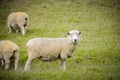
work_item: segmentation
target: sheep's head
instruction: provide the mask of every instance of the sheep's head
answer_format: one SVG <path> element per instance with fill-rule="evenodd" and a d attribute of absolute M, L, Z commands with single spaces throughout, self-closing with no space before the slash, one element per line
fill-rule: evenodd
<path fill-rule="evenodd" d="M 79 35 L 82 33 L 76 30 L 71 30 L 73 31 L 69 31 L 68 34 L 68 39 L 71 41 L 73 41 L 71 42 L 75 44 L 78 43 L 80 39 Z"/>

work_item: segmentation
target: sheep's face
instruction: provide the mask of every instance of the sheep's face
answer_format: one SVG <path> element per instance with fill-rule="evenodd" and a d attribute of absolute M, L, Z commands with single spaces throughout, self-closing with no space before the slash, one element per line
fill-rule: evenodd
<path fill-rule="evenodd" d="M 71 30 L 73 31 L 68 32 L 68 36 L 70 40 L 74 43 L 78 43 L 80 39 L 79 35 L 82 33 L 76 30 Z"/>

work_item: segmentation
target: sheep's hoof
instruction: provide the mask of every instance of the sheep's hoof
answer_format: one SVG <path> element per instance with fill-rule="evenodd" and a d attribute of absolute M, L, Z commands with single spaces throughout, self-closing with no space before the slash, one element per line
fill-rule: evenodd
<path fill-rule="evenodd" d="M 60 67 L 60 70 L 66 71 L 66 68 Z"/>

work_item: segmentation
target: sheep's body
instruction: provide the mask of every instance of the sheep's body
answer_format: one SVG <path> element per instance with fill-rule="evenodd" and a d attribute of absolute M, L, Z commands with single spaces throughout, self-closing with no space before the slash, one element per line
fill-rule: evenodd
<path fill-rule="evenodd" d="M 15 12 L 11 13 L 8 17 L 8 19 L 7 26 L 8 24 L 9 33 L 13 32 L 12 31 L 12 28 L 16 28 L 16 34 L 18 32 L 18 28 L 16 27 L 19 27 L 21 29 L 22 35 L 25 35 L 26 31 L 26 27 L 28 23 L 29 16 L 24 12 Z"/>
<path fill-rule="evenodd" d="M 2 61 L 3 62 L 1 62 L 3 66 L 4 64 L 4 60 L 5 62 L 5 69 L 8 69 L 9 67 L 10 62 L 10 58 L 14 57 L 15 58 L 14 62 L 15 68 L 13 69 L 17 70 L 18 66 L 19 56 L 19 47 L 13 42 L 9 40 L 4 40 L 0 41 L 0 57 Z"/>
<path fill-rule="evenodd" d="M 76 40 L 74 44 L 73 39 L 71 39 L 71 35 L 70 35 L 66 38 L 35 38 L 28 41 L 26 45 L 28 50 L 28 59 L 26 63 L 24 71 L 25 70 L 29 70 L 30 68 L 31 62 L 32 64 L 33 59 L 38 58 L 39 58 L 44 61 L 50 61 L 56 59 L 61 59 L 62 63 L 61 68 L 65 70 L 66 69 L 65 62 L 66 59 L 71 56 L 76 47 L 76 42 L 78 42 L 79 40 L 79 36 L 78 38 L 79 34 L 79 31 L 75 31 L 74 29 L 75 34 L 73 35 L 77 35 L 77 41 Z M 72 33 L 73 32 L 69 33 L 72 34 Z"/>
<path fill-rule="evenodd" d="M 57 39 L 53 38 L 36 38 L 31 40 L 27 43 L 27 47 L 29 52 L 27 52 L 32 54 L 27 54 L 31 57 L 34 58 L 38 57 L 42 59 L 43 60 L 48 61 L 53 60 L 57 58 L 61 55 L 63 55 L 62 58 L 64 59 L 65 58 L 66 60 L 67 56 L 71 56 L 72 52 L 75 48 L 75 45 L 69 44 L 65 38 L 55 38 Z M 30 52 L 34 52 L 34 54 L 32 53 Z M 30 43 L 35 43 L 33 44 Z M 37 48 L 36 46 L 37 44 Z"/>

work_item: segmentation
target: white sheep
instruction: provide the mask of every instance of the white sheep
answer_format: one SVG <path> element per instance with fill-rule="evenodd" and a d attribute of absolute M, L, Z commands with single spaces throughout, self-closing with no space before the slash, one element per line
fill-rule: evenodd
<path fill-rule="evenodd" d="M 73 30 L 69 32 L 67 38 L 34 38 L 30 40 L 26 43 L 26 45 L 28 52 L 28 57 L 24 70 L 29 70 L 33 60 L 36 58 L 38 58 L 44 61 L 49 61 L 57 59 L 61 59 L 61 69 L 66 70 L 66 60 L 69 56 L 70 58 L 72 54 L 75 49 L 77 44 L 79 41 L 79 35 L 82 33 L 76 30 Z"/>
<path fill-rule="evenodd" d="M 14 63 L 15 67 L 14 70 L 17 70 L 18 66 L 19 56 L 19 51 L 20 51 L 18 46 L 13 42 L 9 40 L 3 40 L 1 41 L 0 42 L 0 56 L 2 65 L 6 64 L 5 65 L 5 69 L 8 69 L 10 64 L 10 59 L 13 58 L 14 58 Z M 4 64 L 4 62 L 5 62 L 5 63 Z"/>
<path fill-rule="evenodd" d="M 9 31 L 9 35 L 12 31 L 12 29 L 16 29 L 16 34 L 18 32 L 18 28 L 22 29 L 21 30 L 22 35 L 25 35 L 26 31 L 26 25 L 27 27 L 29 17 L 28 14 L 27 14 L 24 12 L 14 12 L 12 13 L 8 16 L 8 19 L 7 24 Z"/>

